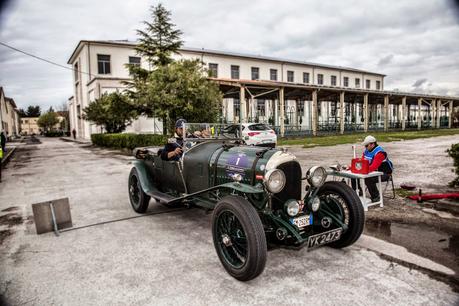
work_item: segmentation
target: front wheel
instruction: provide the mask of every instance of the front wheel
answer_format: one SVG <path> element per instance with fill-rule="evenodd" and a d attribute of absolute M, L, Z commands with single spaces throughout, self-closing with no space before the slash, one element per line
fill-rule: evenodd
<path fill-rule="evenodd" d="M 262 223 L 255 208 L 244 198 L 237 196 L 226 196 L 217 204 L 212 217 L 212 226 L 213 242 L 220 260 L 227 272 L 235 278 L 241 281 L 247 281 L 253 279 L 263 272 L 265 266 L 267 254 L 267 246 L 266 239 Z"/>
<path fill-rule="evenodd" d="M 340 239 L 328 245 L 335 248 L 342 248 L 353 244 L 362 234 L 364 226 L 364 211 L 362 206 L 360 200 L 354 190 L 353 190 L 347 185 L 341 182 L 334 182 L 330 181 L 323 184 L 320 188 L 318 195 L 321 200 L 321 205 L 327 206 L 325 208 L 347 226 L 347 230 L 342 234 Z"/>
<path fill-rule="evenodd" d="M 144 213 L 147 209 L 149 204 L 150 198 L 143 190 L 141 184 L 137 170 L 134 166 L 130 172 L 129 176 L 128 185 L 129 196 L 131 205 L 136 213 Z"/>

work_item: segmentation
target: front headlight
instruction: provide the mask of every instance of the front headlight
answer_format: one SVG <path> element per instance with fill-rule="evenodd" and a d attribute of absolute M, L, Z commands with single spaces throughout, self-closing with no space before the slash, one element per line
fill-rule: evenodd
<path fill-rule="evenodd" d="M 272 169 L 267 172 L 264 177 L 264 183 L 269 192 L 276 193 L 277 193 L 281 191 L 284 188 L 286 180 L 285 175 L 283 171 L 278 169 Z"/>
<path fill-rule="evenodd" d="M 311 185 L 314 187 L 318 187 L 322 185 L 325 181 L 327 177 L 326 169 L 320 166 L 315 166 L 310 168 L 307 172 L 306 176 L 309 183 Z"/>
<path fill-rule="evenodd" d="M 292 217 L 296 216 L 299 212 L 300 207 L 299 203 L 295 200 L 290 200 L 285 203 L 285 210 L 288 215 Z"/>

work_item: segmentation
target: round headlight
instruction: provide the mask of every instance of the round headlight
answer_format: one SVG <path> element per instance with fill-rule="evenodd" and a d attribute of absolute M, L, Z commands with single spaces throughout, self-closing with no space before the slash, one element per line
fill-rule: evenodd
<path fill-rule="evenodd" d="M 265 185 L 268 190 L 269 191 L 273 193 L 277 193 L 281 191 L 284 187 L 286 180 L 285 175 L 283 171 L 278 169 L 272 169 L 267 172 L 264 177 L 264 181 Z"/>
<path fill-rule="evenodd" d="M 310 203 L 310 209 L 314 212 L 318 211 L 320 207 L 320 199 L 317 197 L 315 197 Z"/>
<path fill-rule="evenodd" d="M 314 187 L 318 187 L 322 185 L 325 181 L 327 177 L 326 169 L 320 166 L 314 166 L 309 169 L 306 176 L 307 176 L 308 183 Z"/>
<path fill-rule="evenodd" d="M 299 212 L 300 207 L 299 203 L 295 200 L 290 200 L 285 203 L 285 209 L 287 214 L 292 217 L 296 216 Z"/>

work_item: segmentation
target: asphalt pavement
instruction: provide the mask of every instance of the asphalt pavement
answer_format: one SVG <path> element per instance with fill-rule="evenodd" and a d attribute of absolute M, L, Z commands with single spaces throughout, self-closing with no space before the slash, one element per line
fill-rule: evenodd
<path fill-rule="evenodd" d="M 269 252 L 265 271 L 258 278 L 246 283 L 240 282 L 229 276 L 220 264 L 212 242 L 210 215 L 199 209 L 194 209 L 133 219 L 65 232 L 58 237 L 51 233 L 36 236 L 30 204 L 65 197 L 69 197 L 74 227 L 137 215 L 130 207 L 127 190 L 127 180 L 133 157 L 114 154 L 108 150 L 90 148 L 86 145 L 53 139 L 42 138 L 42 144 L 24 145 L 18 148 L 3 174 L 4 181 L 0 185 L 0 293 L 4 303 L 16 305 L 267 305 L 297 304 L 302 305 L 453 305 L 459 303 L 459 295 L 446 284 L 431 278 L 426 274 L 382 258 L 375 252 L 368 250 L 368 245 L 376 243 L 373 238 L 367 245 L 364 238 L 353 246 L 340 250 L 324 247 L 310 252 L 278 249 Z M 298 152 L 304 166 L 313 162 L 314 148 Z M 420 140 L 399 142 L 399 146 L 422 149 Z M 161 211 L 166 208 L 151 201 L 149 212 Z M 436 140 L 424 140 L 433 145 Z"/>

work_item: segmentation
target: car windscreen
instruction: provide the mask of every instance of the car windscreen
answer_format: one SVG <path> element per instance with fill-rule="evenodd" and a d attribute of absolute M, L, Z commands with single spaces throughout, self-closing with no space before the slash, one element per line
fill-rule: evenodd
<path fill-rule="evenodd" d="M 248 128 L 249 130 L 254 131 L 263 131 L 270 130 L 272 129 L 268 126 L 264 124 L 256 124 L 252 125 L 249 125 Z"/>

